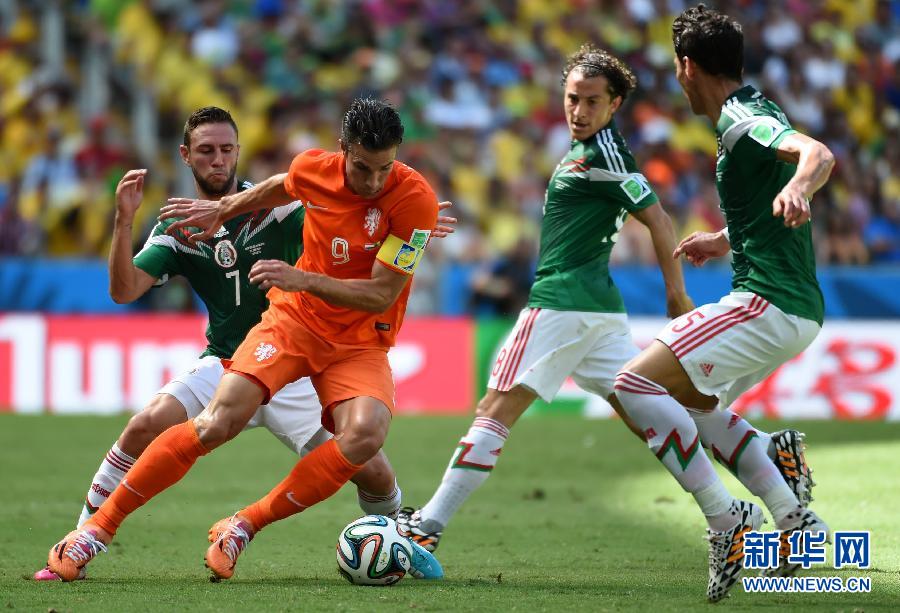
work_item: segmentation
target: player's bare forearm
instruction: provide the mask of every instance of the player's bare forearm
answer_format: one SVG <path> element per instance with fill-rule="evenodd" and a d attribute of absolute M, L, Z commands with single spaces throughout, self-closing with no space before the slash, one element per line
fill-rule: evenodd
<path fill-rule="evenodd" d="M 326 275 L 299 270 L 279 260 L 262 260 L 253 264 L 248 279 L 264 290 L 274 287 L 291 292 L 307 292 L 335 305 L 370 312 L 380 313 L 385 311 L 394 303 L 410 278 L 406 275 L 394 272 L 376 262 L 371 279 L 338 279 Z"/>
<path fill-rule="evenodd" d="M 133 271 L 134 265 L 131 258 L 131 240 L 133 219 L 120 219 L 117 214 L 115 221 L 108 263 L 109 273 L 109 293 L 114 302 L 121 304 L 132 301 Z"/>
<path fill-rule="evenodd" d="M 289 203 L 292 199 L 284 187 L 285 174 L 279 174 L 263 181 L 250 189 L 223 197 L 218 200 L 205 200 L 193 198 L 169 198 L 166 206 L 161 208 L 159 220 L 175 219 L 167 228 L 166 232 L 173 236 L 187 228 L 197 228 L 200 232 L 193 233 L 187 238 L 193 243 L 212 238 L 221 226 L 227 221 L 241 214 L 264 208 L 272 208 Z"/>
<path fill-rule="evenodd" d="M 811 213 L 809 200 L 816 191 L 823 186 L 828 179 L 834 164 L 833 154 L 825 145 L 807 136 L 800 134 L 790 134 L 778 146 L 777 155 L 780 160 L 796 163 L 797 169 L 794 175 L 776 196 L 773 202 L 772 215 L 783 217 L 785 226 L 792 228 L 798 227 L 809 221 Z"/>
<path fill-rule="evenodd" d="M 312 273 L 305 273 L 307 277 L 306 284 L 306 291 L 334 305 L 370 312 L 381 313 L 387 310 L 395 301 L 399 293 L 394 291 L 392 287 L 379 282 L 375 279 L 337 279 L 325 275 Z"/>
<path fill-rule="evenodd" d="M 130 303 L 145 293 L 155 281 L 153 277 L 134 265 L 132 257 L 132 230 L 135 213 L 141 204 L 143 192 L 142 188 L 147 173 L 147 169 L 134 169 L 127 171 L 117 185 L 115 197 L 116 209 L 114 226 L 108 265 L 110 281 L 109 290 L 111 298 L 118 304 Z"/>
<path fill-rule="evenodd" d="M 778 147 L 777 154 L 779 159 L 797 164 L 797 170 L 784 189 L 793 188 L 799 191 L 808 199 L 826 183 L 832 171 L 835 161 L 832 152 L 822 143 L 805 135 L 797 133 L 785 137 Z"/>
<path fill-rule="evenodd" d="M 634 214 L 637 220 L 646 226 L 650 233 L 653 246 L 664 280 L 666 290 L 667 312 L 670 317 L 676 317 L 693 309 L 694 305 L 687 294 L 680 260 L 672 257 L 676 247 L 676 242 L 673 225 L 670 218 L 658 203 Z"/>
<path fill-rule="evenodd" d="M 220 201 L 223 222 L 231 219 L 241 214 L 264 208 L 272 208 L 290 203 L 293 199 L 286 191 L 284 184 L 286 173 L 282 173 L 273 176 L 257 184 L 253 188 L 223 197 Z"/>
<path fill-rule="evenodd" d="M 113 301 L 118 304 L 126 304 L 132 302 L 141 296 L 151 287 L 155 280 L 152 276 L 135 266 L 132 257 L 132 219 L 120 219 L 117 214 L 114 228 L 108 264 L 109 272 L 109 293 Z"/>
<path fill-rule="evenodd" d="M 655 216 L 647 226 L 650 233 L 652 242 L 665 283 L 667 293 L 685 292 L 684 280 L 680 263 L 671 257 L 676 245 L 674 230 L 669 216 L 664 213 L 660 216 Z"/>

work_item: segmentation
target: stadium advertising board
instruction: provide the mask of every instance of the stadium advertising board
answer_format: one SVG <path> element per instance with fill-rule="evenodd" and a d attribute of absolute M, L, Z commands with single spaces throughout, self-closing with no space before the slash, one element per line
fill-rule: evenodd
<path fill-rule="evenodd" d="M 0 409 L 25 413 L 49 411 L 55 413 L 118 413 L 124 409 L 137 410 L 172 376 L 190 367 L 204 348 L 205 317 L 192 315 L 100 316 L 48 316 L 33 314 L 0 314 Z M 398 412 L 438 411 L 444 413 L 465 413 L 471 409 L 474 389 L 472 362 L 473 323 L 463 319 L 419 319 L 406 322 L 397 346 L 389 354 L 397 387 Z"/>
<path fill-rule="evenodd" d="M 18 412 L 89 413 L 113 413 L 140 408 L 173 375 L 189 367 L 203 349 L 204 317 L 191 315 L 55 316 L 32 314 L 0 314 L 0 408 Z M 809 349 L 743 396 L 734 408 L 752 416 L 799 418 L 900 420 L 900 323 L 885 321 L 861 322 L 829 322 Z M 390 357 L 396 379 L 398 412 L 467 413 L 484 389 L 484 374 L 512 322 L 474 322 L 470 320 L 425 318 L 408 320 Z M 568 380 L 552 406 L 537 402 L 533 412 L 553 410 L 599 417 L 612 416 L 612 409 L 602 400 L 583 392 Z M 665 321 L 658 319 L 636 319 L 632 321 L 635 339 L 642 345 L 649 343 Z"/>

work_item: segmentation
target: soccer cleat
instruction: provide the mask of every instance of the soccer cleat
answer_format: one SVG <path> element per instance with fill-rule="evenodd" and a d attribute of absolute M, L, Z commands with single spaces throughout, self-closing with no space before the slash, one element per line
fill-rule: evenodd
<path fill-rule="evenodd" d="M 815 483 L 811 477 L 812 472 L 805 460 L 804 449 L 804 434 L 796 430 L 783 430 L 771 434 L 770 451 L 774 450 L 774 457 L 773 461 L 783 478 L 795 494 L 802 507 L 806 508 L 813 499 L 810 492 Z"/>
<path fill-rule="evenodd" d="M 737 522 L 731 529 L 724 531 L 707 530 L 707 538 L 709 542 L 709 577 L 707 593 L 709 602 L 717 602 L 725 598 L 728 592 L 738 579 L 743 568 L 744 548 L 744 536 L 746 532 L 758 530 L 766 521 L 761 509 L 756 505 L 746 501 L 737 500 L 733 503 L 731 511 L 737 518 Z"/>
<path fill-rule="evenodd" d="M 795 512 L 788 515 L 786 519 L 791 522 L 790 527 L 780 531 L 779 564 L 775 569 L 766 569 L 761 572 L 762 576 L 774 577 L 779 576 L 791 576 L 800 568 L 801 563 L 793 563 L 788 561 L 791 551 L 790 537 L 794 532 L 815 533 L 826 532 L 826 541 L 830 542 L 830 531 L 827 525 L 813 511 L 799 507 Z M 802 545 L 800 550 L 804 551 Z"/>
<path fill-rule="evenodd" d="M 407 537 L 412 546 L 412 555 L 410 561 L 410 568 L 409 572 L 414 578 L 431 580 L 442 579 L 444 575 L 440 564 L 433 554 L 412 539 Z"/>
<path fill-rule="evenodd" d="M 101 541 L 97 532 L 91 529 L 73 530 L 51 549 L 48 555 L 47 569 L 64 581 L 72 581 L 78 579 L 80 574 L 84 571 L 84 567 L 100 551 L 107 552 L 107 545 Z"/>
<path fill-rule="evenodd" d="M 442 531 L 426 531 L 422 529 L 421 509 L 414 509 L 411 507 L 403 507 L 400 511 L 396 519 L 399 531 L 401 535 L 406 536 L 429 552 L 434 552 L 438 546 L 440 539 L 442 535 Z"/>
<path fill-rule="evenodd" d="M 37 581 L 60 581 L 61 579 L 58 575 L 49 569 L 49 566 L 45 566 L 44 568 L 34 573 L 33 579 Z M 85 568 L 82 567 L 77 575 L 76 580 L 82 580 L 86 578 L 86 573 Z"/>
<path fill-rule="evenodd" d="M 205 555 L 206 566 L 212 571 L 215 580 L 228 579 L 233 576 L 237 558 L 253 538 L 254 530 L 249 522 L 235 515 L 218 521 L 209 530 L 208 539 L 211 543 Z"/>

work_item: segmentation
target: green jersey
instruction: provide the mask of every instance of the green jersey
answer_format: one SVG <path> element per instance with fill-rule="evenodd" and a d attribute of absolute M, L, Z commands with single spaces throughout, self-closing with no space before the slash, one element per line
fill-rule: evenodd
<path fill-rule="evenodd" d="M 607 126 L 589 139 L 573 142 L 568 153 L 557 166 L 547 187 L 541 233 L 539 262 L 528 305 L 556 310 L 620 313 L 625 311 L 621 296 L 609 274 L 609 257 L 627 213 L 638 211 L 658 202 L 658 198 L 636 166 L 634 158 L 612 120 Z"/>
<path fill-rule="evenodd" d="M 822 323 L 824 312 L 824 300 L 816 278 L 814 250 L 809 222 L 798 228 L 786 228 L 783 218 L 772 216 L 772 201 L 793 176 L 797 166 L 777 160 L 776 148 L 787 135 L 795 133 L 781 109 L 750 85 L 737 89 L 724 103 L 716 128 L 718 147 L 716 182 L 722 210 L 726 220 L 733 257 L 733 290 L 754 292 L 774 304 L 784 312 Z"/>
<path fill-rule="evenodd" d="M 194 245 L 187 240 L 191 231 L 183 230 L 176 236 L 168 236 L 165 231 L 175 220 L 167 220 L 157 223 L 142 249 L 132 260 L 137 267 L 158 279 L 156 285 L 163 285 L 171 275 L 183 274 L 208 309 L 209 323 L 206 332 L 208 345 L 203 354 L 229 359 L 251 328 L 260 321 L 262 313 L 269 305 L 264 292 L 248 281 L 248 274 L 254 262 L 264 259 L 278 259 L 294 264 L 302 252 L 302 228 L 305 210 L 299 201 L 272 209 L 263 209 L 231 219 L 210 239 Z M 239 182 L 239 192 L 252 187 L 251 182 Z"/>

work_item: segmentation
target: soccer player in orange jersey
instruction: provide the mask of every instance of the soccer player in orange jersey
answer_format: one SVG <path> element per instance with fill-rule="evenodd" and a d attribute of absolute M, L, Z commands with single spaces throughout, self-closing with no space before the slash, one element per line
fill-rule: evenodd
<path fill-rule="evenodd" d="M 437 218 L 438 204 L 434 191 L 417 171 L 395 160 L 404 131 L 398 113 L 386 103 L 372 99 L 356 99 L 343 118 L 339 153 L 310 149 L 294 158 L 288 173 L 273 176 L 253 188 L 215 201 L 171 199 L 159 218 L 182 218 L 167 229 L 200 228 L 191 240 L 202 240 L 214 235 L 225 221 L 245 212 L 301 200 L 307 209 L 303 233 L 304 252 L 295 267 L 276 260 L 258 260 L 250 271 L 250 281 L 269 291 L 270 307 L 235 352 L 209 406 L 194 419 L 168 429 L 147 448 L 112 495 L 80 530 L 73 531 L 49 551 L 48 566 L 64 580 L 71 580 L 100 551 L 105 549 L 126 517 L 156 495 L 181 479 L 197 459 L 239 434 L 258 407 L 285 385 L 303 376 L 310 376 L 323 406 L 322 422 L 336 436 L 302 458 L 288 476 L 262 499 L 212 527 L 206 561 L 217 578 L 231 578 L 237 557 L 256 533 L 269 524 L 299 512 L 331 496 L 381 449 L 387 434 L 394 405 L 394 386 L 387 354 L 402 323 L 410 288 L 410 279 L 422 257 Z M 416 544 L 412 562 L 414 576 L 432 578 L 443 576 L 438 562 Z"/>

